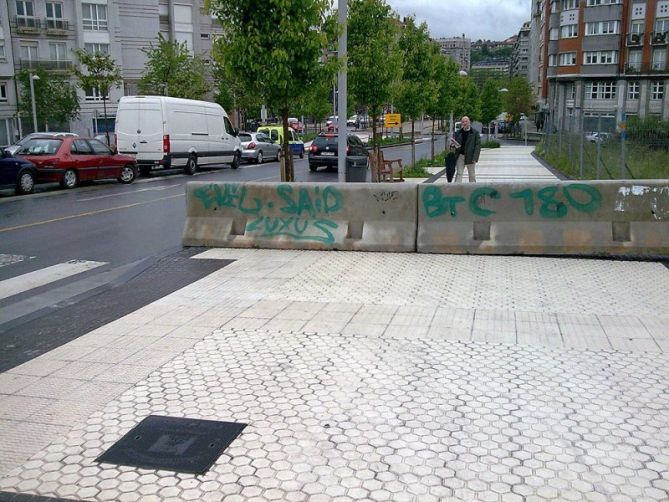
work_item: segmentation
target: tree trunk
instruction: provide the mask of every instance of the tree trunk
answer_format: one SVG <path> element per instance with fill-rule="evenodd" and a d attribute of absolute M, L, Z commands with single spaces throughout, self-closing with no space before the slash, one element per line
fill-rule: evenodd
<path fill-rule="evenodd" d="M 415 129 L 415 120 L 413 117 L 411 120 L 411 140 L 412 162 L 412 166 L 415 166 L 416 162 L 415 153 L 415 135 L 414 137 Z"/>
<path fill-rule="evenodd" d="M 434 162 L 435 156 L 435 121 L 434 116 L 432 120 L 431 137 L 431 158 L 432 162 Z"/>
<path fill-rule="evenodd" d="M 380 162 L 380 146 L 377 140 L 377 116 L 373 115 L 371 116 L 372 122 L 372 138 L 373 150 L 372 154 L 376 156 L 377 160 L 377 166 Z"/>
<path fill-rule="evenodd" d="M 289 140 L 289 133 L 288 116 L 289 112 L 288 108 L 281 108 L 283 136 L 283 154 L 281 157 L 281 180 L 285 182 L 294 182 L 293 158 Z"/>

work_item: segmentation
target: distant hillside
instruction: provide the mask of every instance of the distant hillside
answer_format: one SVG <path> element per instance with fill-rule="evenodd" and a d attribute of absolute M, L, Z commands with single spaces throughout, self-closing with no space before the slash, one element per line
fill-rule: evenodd
<path fill-rule="evenodd" d="M 512 54 L 513 48 L 507 46 L 503 47 L 493 48 L 484 45 L 484 46 L 471 49 L 471 53 L 470 60 L 472 65 L 482 61 L 493 59 L 510 59 Z"/>

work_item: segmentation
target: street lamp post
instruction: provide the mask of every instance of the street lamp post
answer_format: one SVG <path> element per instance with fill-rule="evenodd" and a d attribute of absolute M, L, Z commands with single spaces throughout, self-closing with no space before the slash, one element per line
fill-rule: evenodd
<path fill-rule="evenodd" d="M 33 75 L 31 72 L 29 75 L 29 80 L 31 96 L 31 101 L 33 121 L 34 132 L 38 131 L 37 121 L 36 104 L 35 98 L 34 81 L 41 78 L 37 75 Z"/>
<path fill-rule="evenodd" d="M 495 138 L 497 139 L 499 134 L 498 131 L 498 122 L 499 121 L 495 120 Z M 507 88 L 502 88 L 497 90 L 500 93 L 507 93 L 509 92 Z"/>

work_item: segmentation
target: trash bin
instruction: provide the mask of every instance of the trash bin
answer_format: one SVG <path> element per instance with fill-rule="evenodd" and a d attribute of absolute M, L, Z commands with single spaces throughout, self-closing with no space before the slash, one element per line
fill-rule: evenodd
<path fill-rule="evenodd" d="M 367 159 L 347 159 L 346 165 L 345 178 L 345 182 L 367 182 L 367 173 L 368 163 Z"/>

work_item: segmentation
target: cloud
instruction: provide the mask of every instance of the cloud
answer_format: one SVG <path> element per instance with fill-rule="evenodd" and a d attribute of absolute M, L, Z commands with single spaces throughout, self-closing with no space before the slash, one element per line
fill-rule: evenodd
<path fill-rule="evenodd" d="M 531 0 L 386 0 L 392 9 L 402 17 L 413 15 L 419 23 L 425 21 L 433 38 L 460 36 L 464 33 L 466 37 L 475 40 L 481 39 L 502 40 L 517 34 L 523 23 L 530 20 L 531 6 Z"/>

